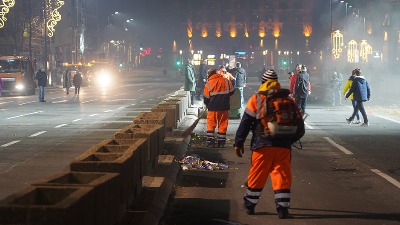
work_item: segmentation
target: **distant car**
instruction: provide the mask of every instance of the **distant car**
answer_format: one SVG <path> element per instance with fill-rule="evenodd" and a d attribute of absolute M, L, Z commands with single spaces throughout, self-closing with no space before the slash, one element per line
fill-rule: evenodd
<path fill-rule="evenodd" d="M 102 87 L 107 86 L 118 81 L 120 72 L 114 67 L 107 63 L 94 63 L 88 71 L 88 78 L 89 82 L 93 85 Z"/>

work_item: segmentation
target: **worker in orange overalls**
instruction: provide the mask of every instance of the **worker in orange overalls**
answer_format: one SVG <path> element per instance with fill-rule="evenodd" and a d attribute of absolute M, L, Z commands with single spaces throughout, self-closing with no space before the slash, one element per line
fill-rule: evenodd
<path fill-rule="evenodd" d="M 258 202 L 266 182 L 269 174 L 271 176 L 272 186 L 275 193 L 275 198 L 276 208 L 279 218 L 287 218 L 289 214 L 288 209 L 290 206 L 291 191 L 290 193 L 292 179 L 291 174 L 291 147 L 293 143 L 301 138 L 304 134 L 304 122 L 302 118 L 302 114 L 297 105 L 293 102 L 296 119 L 298 126 L 296 133 L 292 138 L 288 138 L 277 140 L 268 137 L 263 133 L 264 129 L 261 120 L 264 115 L 265 103 L 268 96 L 260 93 L 273 93 L 275 89 L 280 89 L 280 85 L 277 80 L 277 73 L 273 70 L 267 70 L 262 77 L 262 84 L 257 93 L 252 96 L 248 102 L 235 137 L 234 150 L 237 156 L 241 158 L 244 151 L 244 143 L 251 130 L 253 134 L 251 141 L 250 150 L 252 151 L 251 158 L 251 165 L 247 181 L 247 189 L 244 198 L 244 205 L 246 212 L 250 215 L 254 214 L 254 209 Z"/>
<path fill-rule="evenodd" d="M 232 84 L 229 80 L 225 78 L 221 74 L 217 73 L 217 69 L 209 69 L 207 73 L 208 75 L 208 80 L 204 87 L 204 91 L 203 94 L 204 98 L 204 102 L 208 110 L 207 117 L 207 138 L 206 143 L 209 148 L 215 145 L 215 140 L 214 133 L 217 126 L 218 126 L 217 138 L 218 147 L 224 147 L 226 140 L 226 134 L 228 126 L 229 113 L 230 105 L 230 96 L 233 95 L 234 91 Z"/>

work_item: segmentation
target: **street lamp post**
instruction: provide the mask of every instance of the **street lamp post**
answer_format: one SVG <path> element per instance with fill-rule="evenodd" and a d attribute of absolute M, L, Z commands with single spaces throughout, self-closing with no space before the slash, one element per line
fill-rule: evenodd
<path fill-rule="evenodd" d="M 333 30 L 333 22 L 332 7 L 332 0 L 330 0 L 330 31 L 332 34 Z"/>

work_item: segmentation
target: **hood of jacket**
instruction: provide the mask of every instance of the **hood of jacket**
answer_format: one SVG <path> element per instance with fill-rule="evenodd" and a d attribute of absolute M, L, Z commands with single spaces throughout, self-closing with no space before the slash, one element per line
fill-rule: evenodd
<path fill-rule="evenodd" d="M 281 87 L 279 82 L 275 80 L 268 80 L 260 86 L 258 90 L 258 92 L 269 91 L 267 90 L 275 89 L 279 89 Z"/>
<path fill-rule="evenodd" d="M 358 81 L 356 82 L 363 84 L 367 81 L 366 80 L 364 76 L 356 76 L 354 79 L 354 81 Z"/>

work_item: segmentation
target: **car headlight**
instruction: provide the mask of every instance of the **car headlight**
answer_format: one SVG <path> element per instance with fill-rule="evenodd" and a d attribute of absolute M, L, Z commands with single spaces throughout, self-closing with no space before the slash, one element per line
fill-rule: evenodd
<path fill-rule="evenodd" d="M 103 72 L 99 73 L 96 79 L 98 84 L 101 86 L 105 86 L 110 84 L 112 82 L 111 75 L 108 71 L 101 71 Z"/>
<path fill-rule="evenodd" d="M 24 89 L 24 85 L 20 84 L 19 84 L 14 87 L 18 90 L 23 90 Z"/>

